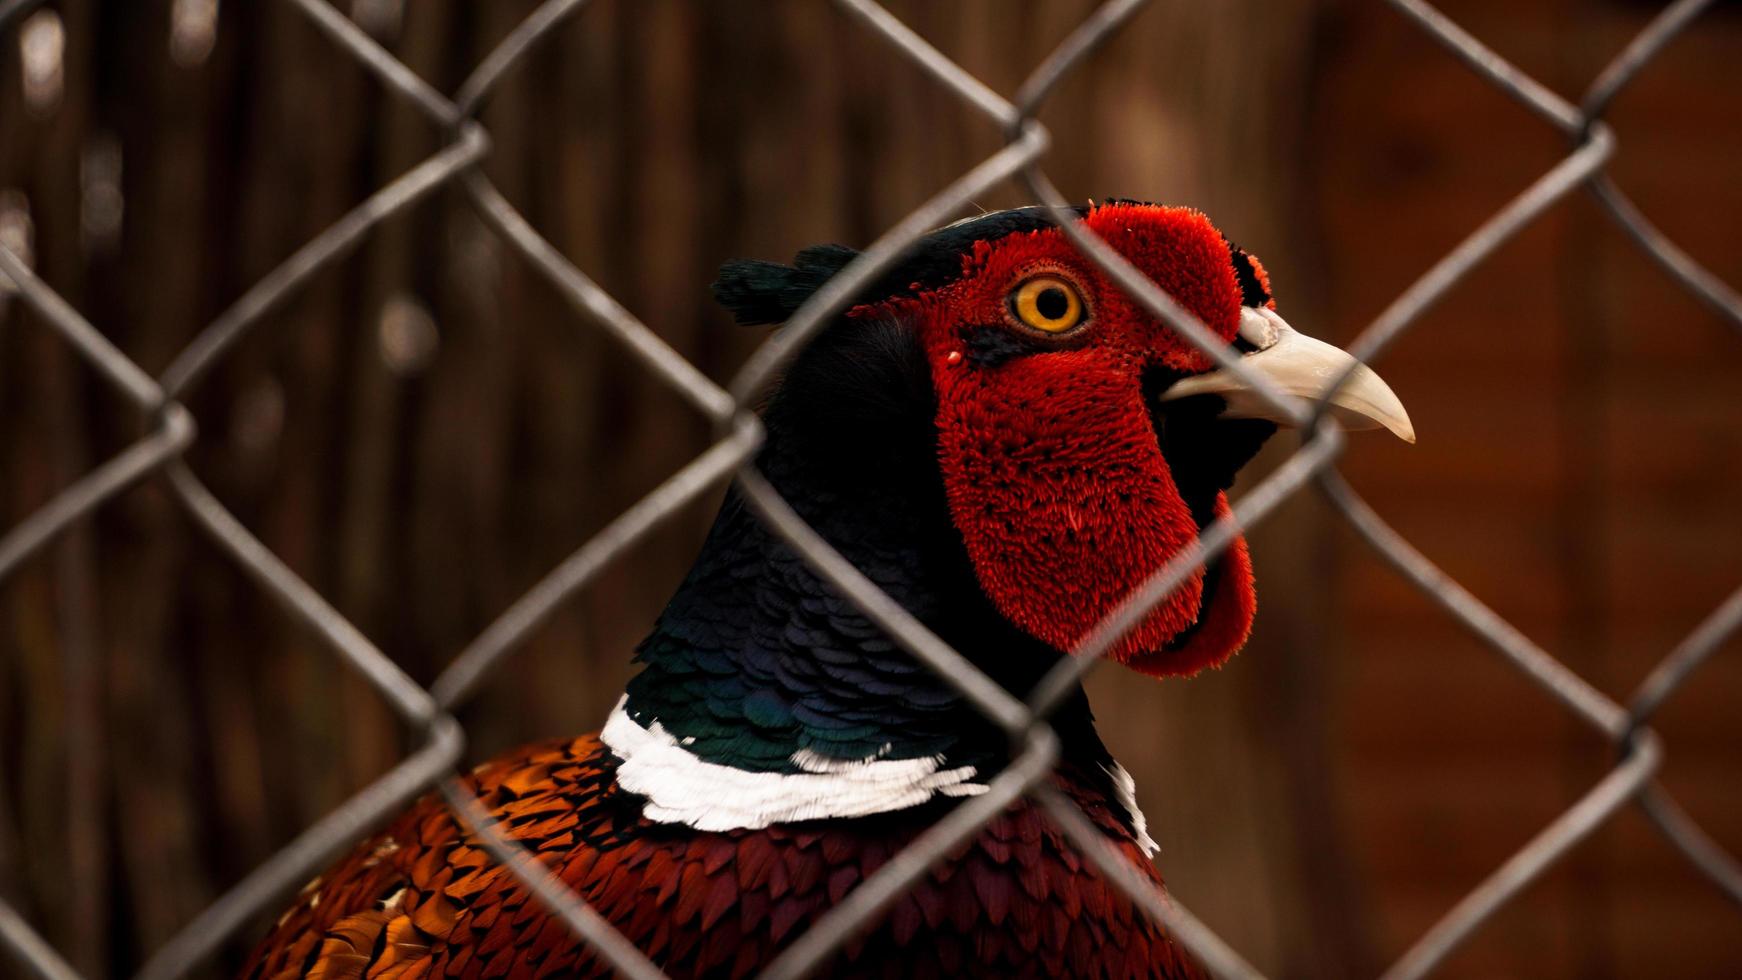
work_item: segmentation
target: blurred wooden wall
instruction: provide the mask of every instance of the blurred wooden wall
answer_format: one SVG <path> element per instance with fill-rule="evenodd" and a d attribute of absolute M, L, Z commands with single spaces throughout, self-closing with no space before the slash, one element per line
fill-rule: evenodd
<path fill-rule="evenodd" d="M 448 192 L 385 226 L 257 329 L 190 398 L 203 434 L 189 461 L 241 520 L 413 675 L 426 682 L 491 619 L 604 523 L 706 445 L 706 426 L 603 339 Z M 1253 646 L 1226 669 L 1188 683 L 1152 684 L 1104 670 L 1091 685 L 1104 730 L 1135 775 L 1179 896 L 1268 973 L 1333 977 L 1373 973 L 1601 774 L 1602 747 L 1361 548 L 1314 499 L 1298 500 L 1255 535 L 1262 610 Z M 1346 468 L 1377 508 L 1501 613 L 1618 698 L 1741 577 L 1742 341 L 1636 257 L 1588 203 L 1574 201 L 1484 266 L 1382 363 L 1423 433 L 1419 447 L 1356 439 Z M 92 976 L 124 974 L 222 889 L 403 754 L 400 732 L 372 693 L 258 591 L 148 482 L 0 585 L 0 889 Z M 998 134 L 825 4 L 600 0 L 507 80 L 486 111 L 493 180 L 559 248 L 711 376 L 725 377 L 760 339 L 710 308 L 704 286 L 724 258 L 784 256 L 812 241 L 863 243 L 998 145 Z M 1131 196 L 1200 206 L 1270 266 L 1286 313 L 1306 331 L 1345 341 L 1423 269 L 1563 152 L 1556 136 L 1482 84 L 1380 4 L 1335 0 L 1194 4 L 1168 0 L 1063 85 L 1044 115 L 1056 138 L 1047 169 L 1071 197 Z M 62 93 L 51 107 L 26 105 L 16 35 L 0 40 L 0 228 L 27 203 L 37 268 L 130 355 L 156 372 L 210 319 L 304 241 L 439 146 L 438 134 L 282 4 L 223 4 L 209 52 L 163 1 L 58 0 L 66 38 Z M 1447 972 L 1459 976 L 1732 976 L 1742 965 L 1742 918 L 1630 815 L 1476 937 Z M 1742 105 L 1731 69 L 1742 25 L 1723 11 L 1669 51 L 1616 106 L 1620 177 L 1661 224 L 1733 282 L 1742 281 Z M 690 560 L 714 504 L 694 506 L 556 616 L 464 712 L 474 755 L 599 724 L 629 671 L 628 653 Z M 0 521 L 8 527 L 137 434 L 127 407 L 15 301 L 0 313 Z M 1447 11 L 1562 92 L 1573 93 L 1653 10 L 1644 4 L 1462 0 Z M 1723 842 L 1742 850 L 1741 731 L 1728 707 L 1742 688 L 1733 650 L 1664 711 L 1669 785 Z M 1091 3 L 909 0 L 891 9 L 999 91 L 1009 92 Z M 361 0 L 352 9 L 425 78 L 450 91 L 534 3 Z M 983 206 L 1022 203 L 1006 188 Z"/>
<path fill-rule="evenodd" d="M 1575 195 L 1459 284 L 1382 365 L 1419 423 L 1420 446 L 1376 445 L 1351 455 L 1350 479 L 1396 527 L 1494 609 L 1611 696 L 1624 701 L 1656 662 L 1742 582 L 1742 334 L 1685 293 L 1610 226 L 1594 201 Z M 1377 931 L 1391 943 L 1424 929 L 1459 895 L 1591 786 L 1614 759 L 1599 741 L 1340 531 L 1332 725 L 1347 814 Z M 1337 336 L 1373 316 L 1415 275 L 1567 151 L 1562 138 L 1388 12 L 1350 2 L 1328 11 L 1311 125 L 1326 312 Z M 1742 976 L 1742 918 L 1634 812 L 1626 813 L 1482 933 L 1454 961 L 1466 976 Z M 1721 4 L 1639 75 L 1610 113 L 1619 142 L 1612 173 L 1656 224 L 1731 284 L 1742 282 L 1742 90 L 1734 71 L 1742 46 L 1742 10 Z M 1668 750 L 1662 780 L 1732 853 L 1742 850 L 1742 729 L 1734 707 L 1742 690 L 1742 643 L 1732 640 L 1657 717 Z M 1573 99 L 1659 8 L 1653 3 L 1464 0 L 1445 9 L 1532 75 Z"/>

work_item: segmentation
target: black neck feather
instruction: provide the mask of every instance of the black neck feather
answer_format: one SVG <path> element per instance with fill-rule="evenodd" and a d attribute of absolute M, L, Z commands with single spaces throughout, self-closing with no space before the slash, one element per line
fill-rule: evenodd
<path fill-rule="evenodd" d="M 646 669 L 630 683 L 628 711 L 643 725 L 657 720 L 702 759 L 748 769 L 789 773 L 793 752 L 805 748 L 833 758 L 944 756 L 947 765 L 975 765 L 988 775 L 1008 758 L 1008 740 L 947 684 L 887 638 L 759 521 L 735 493 L 729 495 L 693 569 L 637 655 Z M 831 326 L 796 361 L 766 414 L 769 439 L 759 463 L 771 482 L 812 526 L 898 602 L 1013 693 L 1024 695 L 1061 655 L 1008 624 L 979 589 L 963 545 L 950 520 L 936 461 L 933 398 L 928 370 L 912 330 L 899 324 L 843 320 Z M 1086 700 L 1079 691 L 1054 720 L 1070 756 L 1091 779 L 1109 758 L 1094 731 Z"/>

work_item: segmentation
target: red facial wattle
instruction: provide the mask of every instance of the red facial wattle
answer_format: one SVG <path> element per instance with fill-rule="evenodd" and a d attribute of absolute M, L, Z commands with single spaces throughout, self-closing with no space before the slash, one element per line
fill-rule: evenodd
<path fill-rule="evenodd" d="M 950 510 L 984 592 L 1011 623 L 1062 651 L 1070 651 L 1133 590 L 1198 537 L 1201 519 L 1226 508 L 1223 497 L 1189 502 L 1160 445 L 1146 379 L 1158 373 L 1182 376 L 1207 371 L 1210 359 L 1133 303 L 1072 248 L 1061 232 L 1050 228 L 979 243 L 963 260 L 962 277 L 946 286 L 858 311 L 858 315 L 896 315 L 920 328 L 936 391 L 938 458 Z M 1222 337 L 1231 341 L 1240 322 L 1242 299 L 1226 242 L 1202 215 L 1190 210 L 1119 204 L 1094 208 L 1085 219 L 1091 227 Z M 1224 661 L 1244 642 L 1256 607 L 1245 541 L 1238 541 L 1220 557 L 1194 572 L 1111 650 L 1111 657 L 1151 675 L 1188 673 Z M 1012 296 L 1037 275 L 1075 285 L 1085 308 L 1081 328 L 1049 336 L 1012 317 Z M 987 338 L 1022 349 L 1015 356 L 981 356 Z"/>

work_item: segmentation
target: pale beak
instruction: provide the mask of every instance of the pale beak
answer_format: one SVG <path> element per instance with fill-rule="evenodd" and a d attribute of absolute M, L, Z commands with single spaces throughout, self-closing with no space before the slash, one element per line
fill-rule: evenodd
<path fill-rule="evenodd" d="M 1298 332 L 1270 308 L 1244 308 L 1239 336 L 1257 349 L 1243 356 L 1242 365 L 1306 407 L 1323 396 L 1324 391 L 1356 360 L 1343 350 Z M 1357 364 L 1353 373 L 1330 399 L 1329 412 L 1347 429 L 1385 428 L 1406 442 L 1415 443 L 1415 432 L 1403 405 L 1387 384 L 1368 367 Z M 1218 370 L 1178 380 L 1159 397 L 1164 402 L 1210 393 L 1221 398 L 1226 406 L 1220 417 L 1266 419 L 1288 425 L 1289 419 L 1257 395 L 1255 391 L 1226 371 Z"/>

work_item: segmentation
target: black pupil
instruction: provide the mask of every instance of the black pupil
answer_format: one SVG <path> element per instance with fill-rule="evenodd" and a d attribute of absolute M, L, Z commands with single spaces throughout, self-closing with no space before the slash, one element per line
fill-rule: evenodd
<path fill-rule="evenodd" d="M 1051 286 L 1043 289 L 1036 298 L 1035 307 L 1040 316 L 1049 321 L 1062 319 L 1069 311 L 1069 299 L 1061 287 Z"/>

